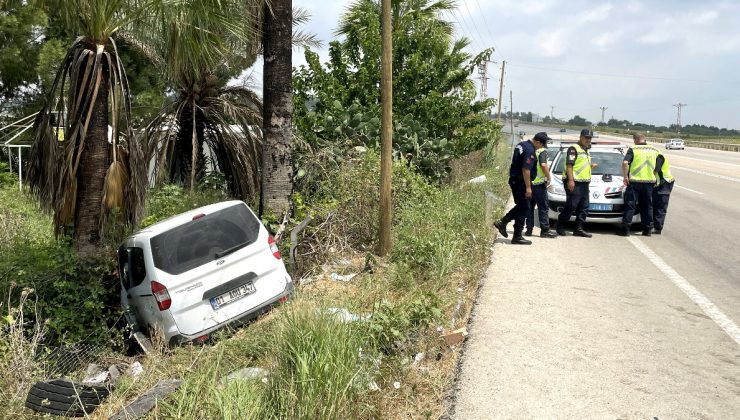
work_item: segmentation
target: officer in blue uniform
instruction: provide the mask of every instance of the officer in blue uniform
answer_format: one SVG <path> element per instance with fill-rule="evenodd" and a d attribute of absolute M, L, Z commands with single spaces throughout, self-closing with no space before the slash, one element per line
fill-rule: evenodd
<path fill-rule="evenodd" d="M 530 201 L 532 197 L 532 183 L 536 174 L 536 159 L 535 146 L 531 140 L 527 140 L 519 143 L 515 148 L 510 166 L 509 183 L 512 193 L 515 205 L 509 212 L 494 224 L 503 237 L 509 237 L 505 226 L 512 220 L 514 220 L 514 235 L 511 241 L 512 244 L 529 245 L 533 243 L 522 236 L 526 219 L 530 206 Z M 551 140 L 545 133 L 538 133 L 537 136 L 545 142 Z"/>

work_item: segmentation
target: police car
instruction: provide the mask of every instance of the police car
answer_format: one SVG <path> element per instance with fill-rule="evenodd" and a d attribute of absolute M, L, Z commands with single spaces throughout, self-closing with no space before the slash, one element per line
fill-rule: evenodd
<path fill-rule="evenodd" d="M 587 222 L 606 223 L 620 223 L 624 212 L 624 200 L 623 196 L 625 187 L 623 183 L 622 164 L 626 150 L 625 146 L 618 142 L 592 142 L 590 153 L 592 162 L 598 165 L 592 169 L 589 197 L 590 203 Z M 575 142 L 562 142 L 554 155 L 551 165 L 551 169 L 553 180 L 548 188 L 549 212 L 549 219 L 556 219 L 565 206 L 566 196 L 562 175 L 564 170 L 567 150 Z M 639 222 L 639 216 L 635 215 L 633 222 Z M 575 213 L 570 219 L 575 221 Z"/>

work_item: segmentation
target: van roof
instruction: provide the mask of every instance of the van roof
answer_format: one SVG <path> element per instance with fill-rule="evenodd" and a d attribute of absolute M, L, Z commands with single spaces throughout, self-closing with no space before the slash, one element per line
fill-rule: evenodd
<path fill-rule="evenodd" d="M 209 214 L 236 205 L 245 205 L 244 201 L 236 200 L 231 200 L 212 204 L 197 208 L 171 217 L 135 232 L 129 238 L 150 238 L 164 232 L 193 220 L 194 216 Z"/>

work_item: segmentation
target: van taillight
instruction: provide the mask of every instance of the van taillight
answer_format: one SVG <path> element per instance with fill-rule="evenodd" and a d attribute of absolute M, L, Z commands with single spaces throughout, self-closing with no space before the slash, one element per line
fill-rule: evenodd
<path fill-rule="evenodd" d="M 273 255 L 276 259 L 281 259 L 281 255 L 278 247 L 273 237 L 269 235 L 268 239 L 268 243 L 271 251 Z"/>
<path fill-rule="evenodd" d="M 170 296 L 166 287 L 160 283 L 152 280 L 151 287 L 152 293 L 158 305 L 160 311 L 166 310 L 170 308 L 172 302 Z"/>

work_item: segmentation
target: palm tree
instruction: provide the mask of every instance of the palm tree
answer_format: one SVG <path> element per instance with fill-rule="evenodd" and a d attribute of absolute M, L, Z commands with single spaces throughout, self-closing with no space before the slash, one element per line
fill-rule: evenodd
<path fill-rule="evenodd" d="M 194 187 L 196 181 L 207 172 L 206 164 L 211 163 L 210 170 L 224 173 L 231 194 L 244 198 L 254 196 L 259 189 L 260 135 L 258 128 L 261 124 L 260 101 L 256 94 L 246 86 L 228 86 L 227 81 L 255 63 L 259 48 L 258 22 L 264 0 L 235 0 L 215 2 L 204 0 L 209 10 L 186 8 L 170 11 L 171 21 L 161 26 L 157 20 L 148 23 L 150 30 L 143 34 L 123 34 L 124 38 L 149 56 L 165 75 L 171 86 L 171 94 L 168 102 L 145 128 L 148 155 L 156 161 L 155 174 L 158 181 L 178 182 Z"/>
<path fill-rule="evenodd" d="M 140 215 L 147 182 L 143 149 L 133 139 L 130 117 L 130 100 L 126 74 L 118 55 L 116 44 L 112 37 L 118 30 L 129 25 L 146 8 L 144 3 L 124 0 L 47 0 L 45 5 L 59 15 L 70 30 L 80 34 L 72 44 L 59 68 L 48 97 L 34 124 L 34 142 L 31 150 L 28 182 L 31 193 L 39 198 L 42 209 L 53 214 L 56 235 L 72 233 L 78 252 L 84 255 L 94 252 L 101 240 L 101 231 L 109 207 L 120 207 L 125 220 L 134 224 Z M 108 124 L 112 126 L 110 144 L 108 140 Z M 64 132 L 63 142 L 58 140 L 58 131 Z M 122 129 L 124 134 L 119 144 L 119 133 Z"/>
<path fill-rule="evenodd" d="M 264 46 L 263 88 L 263 129 L 264 137 L 262 159 L 262 177 L 260 207 L 260 215 L 269 212 L 279 217 L 290 212 L 290 197 L 292 193 L 292 175 L 293 171 L 292 154 L 292 114 L 293 110 L 292 97 L 292 24 L 293 20 L 291 0 L 273 0 L 269 10 L 266 5 L 263 40 Z"/>
<path fill-rule="evenodd" d="M 261 0 L 240 0 L 220 3 L 221 10 L 210 13 L 212 22 L 199 22 L 200 16 L 189 14 L 184 9 L 176 20 L 177 24 L 162 27 L 160 32 L 149 31 L 150 39 L 139 38 L 126 33 L 122 34 L 126 40 L 150 57 L 168 78 L 174 93 L 169 101 L 146 128 L 150 153 L 156 161 L 156 178 L 160 181 L 176 182 L 192 186 L 208 171 L 222 172 L 232 195 L 242 198 L 253 198 L 260 189 L 262 157 L 262 101 L 248 85 L 228 86 L 227 81 L 254 65 L 263 48 L 260 32 L 264 14 L 272 4 Z M 320 45 L 312 34 L 296 31 L 292 40 L 293 45 Z M 299 25 L 308 20 L 309 15 L 304 9 L 296 9 L 293 13 L 292 25 Z M 205 33 L 213 36 L 192 41 L 203 31 L 193 32 L 191 28 L 206 29 Z"/>

